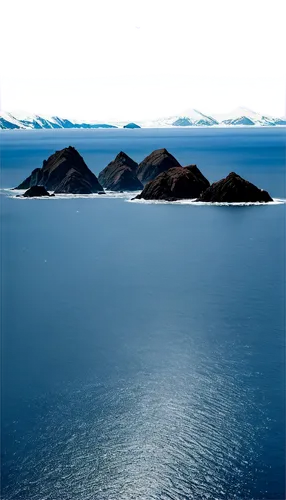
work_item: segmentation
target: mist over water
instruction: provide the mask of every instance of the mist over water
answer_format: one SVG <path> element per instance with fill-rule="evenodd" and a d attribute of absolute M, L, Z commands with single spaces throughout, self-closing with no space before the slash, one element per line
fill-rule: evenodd
<path fill-rule="evenodd" d="M 285 498 L 285 363 L 284 311 L 285 205 L 259 206 L 196 206 L 192 205 L 127 203 L 121 198 L 81 198 L 19 201 L 5 194 L 1 196 L 2 214 L 2 269 L 3 273 L 2 324 L 2 499 L 7 500 L 65 500 L 174 499 L 278 500 Z M 285 198 L 284 137 L 281 130 L 191 131 L 74 131 L 59 133 L 5 133 L 2 137 L 2 187 L 14 186 L 53 151 L 70 144 L 78 148 L 89 166 L 97 173 L 121 148 L 138 161 L 157 147 L 167 147 L 183 164 L 196 163 L 211 182 L 233 170 L 265 189 L 275 198 Z"/>

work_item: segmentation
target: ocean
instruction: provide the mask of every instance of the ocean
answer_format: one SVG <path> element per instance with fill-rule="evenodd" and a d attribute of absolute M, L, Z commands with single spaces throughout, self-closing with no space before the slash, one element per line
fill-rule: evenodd
<path fill-rule="evenodd" d="M 211 183 L 234 171 L 270 193 L 273 198 L 285 199 L 285 128 L 183 129 L 5 131 L 1 133 L 1 214 L 2 328 L 1 499 L 9 500 L 284 500 L 285 493 L 285 203 L 255 206 L 221 206 L 130 202 L 127 195 L 111 197 L 73 197 L 33 200 L 16 198 L 6 189 L 17 185 L 56 150 L 71 145 L 76 147 L 96 175 L 121 149 L 139 162 L 154 149 L 165 147 L 184 165 L 196 164 Z"/>

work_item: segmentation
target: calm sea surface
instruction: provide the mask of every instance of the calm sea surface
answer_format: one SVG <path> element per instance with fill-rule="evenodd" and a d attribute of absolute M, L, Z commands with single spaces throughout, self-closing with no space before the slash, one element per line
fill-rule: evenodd
<path fill-rule="evenodd" d="M 8 500 L 281 500 L 285 498 L 285 205 L 229 207 L 131 203 L 119 198 L 28 200 L 10 198 L 7 192 L 1 196 L 2 310 L 2 499 Z M 15 186 L 55 150 L 73 144 L 93 171 L 97 174 L 122 149 L 138 162 L 155 148 L 166 147 L 184 165 L 195 163 L 212 182 L 233 170 L 268 191 L 275 198 L 285 198 L 285 128 L 243 129 L 14 131 L 1 133 L 1 188 Z"/>

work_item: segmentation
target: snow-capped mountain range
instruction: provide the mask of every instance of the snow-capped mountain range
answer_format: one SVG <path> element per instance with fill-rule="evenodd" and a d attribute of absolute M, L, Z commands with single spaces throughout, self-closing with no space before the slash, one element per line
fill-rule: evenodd
<path fill-rule="evenodd" d="M 195 109 L 188 109 L 178 115 L 142 123 L 142 126 L 147 127 L 160 127 L 205 126 L 282 126 L 286 126 L 286 117 L 279 118 L 263 115 L 247 108 L 239 107 L 229 113 L 223 114 L 218 114 L 206 115 Z"/>
<path fill-rule="evenodd" d="M 237 108 L 231 112 L 226 114 L 214 114 L 211 116 L 194 109 L 188 109 L 179 114 L 154 120 L 136 122 L 140 127 L 147 128 L 193 127 L 208 126 L 219 126 L 223 127 L 232 126 L 286 126 L 286 117 L 278 118 L 261 114 L 245 108 Z M 96 121 L 85 121 L 73 120 L 56 116 L 48 116 L 24 113 L 22 112 L 0 112 L 0 129 L 49 129 L 72 128 L 122 128 L 128 122 L 116 122 L 108 123 Z"/>
<path fill-rule="evenodd" d="M 72 128 L 116 128 L 115 126 L 103 123 L 91 122 L 82 122 L 56 116 L 48 116 L 32 114 L 28 114 L 21 112 L 0 112 L 0 129 L 49 129 Z"/>

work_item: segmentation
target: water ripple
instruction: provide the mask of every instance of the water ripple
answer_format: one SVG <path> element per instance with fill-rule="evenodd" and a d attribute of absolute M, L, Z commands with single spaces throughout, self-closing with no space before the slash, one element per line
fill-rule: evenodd
<path fill-rule="evenodd" d="M 25 444 L 22 462 L 18 464 L 19 489 L 14 489 L 13 497 L 7 492 L 5 499 L 27 498 L 31 500 L 48 499 L 54 500 L 77 499 L 88 500 L 94 498 L 102 500 L 159 499 L 241 499 L 249 498 L 244 488 L 255 459 L 252 446 L 252 429 L 245 417 L 251 403 L 246 392 L 235 393 L 232 379 L 227 380 L 218 371 L 215 376 L 206 373 L 171 374 L 167 368 L 151 375 L 141 373 L 130 385 L 125 379 L 118 381 L 117 390 L 112 386 L 86 385 L 80 392 L 63 394 L 61 404 L 51 408 L 47 414 L 41 416 L 38 425 L 41 430 L 39 441 L 35 444 L 33 433 Z M 249 444 L 248 456 L 243 455 L 245 439 Z"/>

